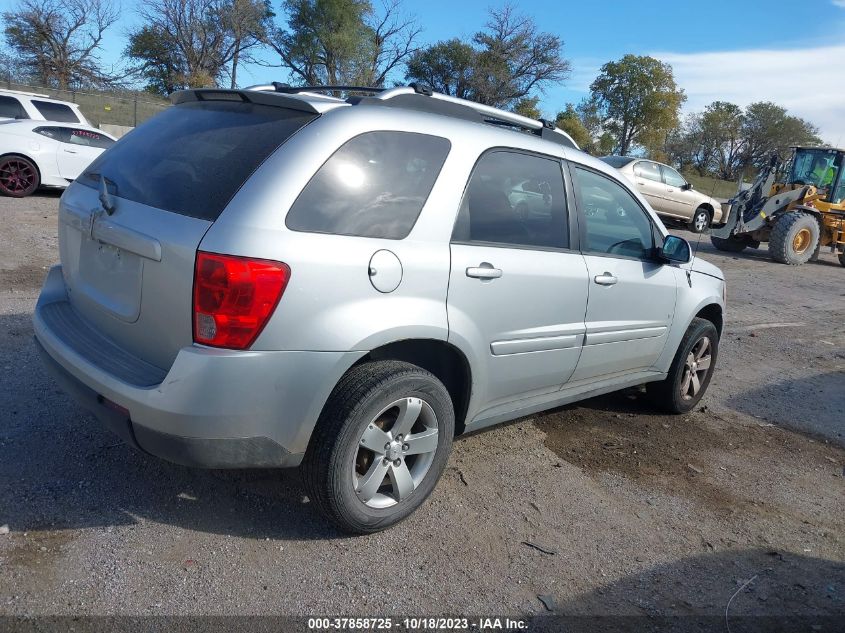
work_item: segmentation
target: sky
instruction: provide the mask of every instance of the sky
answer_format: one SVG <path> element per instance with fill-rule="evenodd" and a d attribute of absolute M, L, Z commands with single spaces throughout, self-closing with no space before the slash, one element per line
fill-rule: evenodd
<path fill-rule="evenodd" d="M 558 34 L 564 42 L 563 55 L 572 62 L 572 76 L 561 85 L 548 88 L 539 103 L 544 115 L 551 118 L 569 102 L 578 103 L 586 94 L 601 65 L 629 53 L 651 55 L 672 65 L 677 82 L 687 95 L 684 112 L 697 112 L 713 100 L 725 100 L 743 106 L 755 101 L 770 100 L 817 125 L 825 143 L 842 146 L 845 142 L 845 0 L 710 0 L 706 2 L 605 0 L 590 3 L 576 0 L 511 0 L 520 12 L 532 16 L 541 30 Z M 404 0 L 405 11 L 415 16 L 422 27 L 421 44 L 457 37 L 468 41 L 484 24 L 489 6 L 500 6 L 499 0 Z M 122 0 L 122 19 L 107 36 L 100 58 L 108 64 L 120 64 L 127 34 L 138 21 L 135 0 Z M 250 66 L 239 70 L 239 82 L 243 85 L 286 79 L 284 69 Z M 0 0 L 0 12 L 15 6 L 15 0 Z M 274 8 L 281 15 L 281 0 L 274 0 Z"/>

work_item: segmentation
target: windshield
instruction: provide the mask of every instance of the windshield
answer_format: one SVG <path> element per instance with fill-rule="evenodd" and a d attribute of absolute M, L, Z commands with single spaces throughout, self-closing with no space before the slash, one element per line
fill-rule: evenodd
<path fill-rule="evenodd" d="M 796 151 L 793 161 L 789 182 L 793 184 L 803 184 L 812 185 L 822 189 L 828 189 L 836 180 L 837 175 L 842 166 L 842 154 L 829 150 L 811 150 L 801 149 Z"/>

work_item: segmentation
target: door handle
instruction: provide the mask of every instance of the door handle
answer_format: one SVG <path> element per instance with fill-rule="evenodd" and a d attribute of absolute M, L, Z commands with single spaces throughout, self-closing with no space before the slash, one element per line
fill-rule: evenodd
<path fill-rule="evenodd" d="M 484 280 L 490 280 L 502 277 L 502 270 L 492 266 L 494 265 L 484 262 L 477 267 L 470 267 L 466 268 L 466 277 L 476 278 Z"/>
<path fill-rule="evenodd" d="M 66 153 L 73 154 L 77 154 L 78 152 L 74 150 L 64 149 L 63 151 Z"/>
<path fill-rule="evenodd" d="M 611 286 L 616 284 L 618 280 L 615 276 L 608 272 L 604 272 L 603 274 L 595 276 L 594 280 L 596 284 L 607 286 Z"/>

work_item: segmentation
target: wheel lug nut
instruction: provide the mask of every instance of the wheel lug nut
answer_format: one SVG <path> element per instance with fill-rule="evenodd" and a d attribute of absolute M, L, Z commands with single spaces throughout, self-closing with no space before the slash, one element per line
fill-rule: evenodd
<path fill-rule="evenodd" d="M 397 436 L 397 440 L 400 441 L 402 441 L 404 436 L 401 434 Z"/>
<path fill-rule="evenodd" d="M 393 464 L 395 467 L 399 467 L 401 464 L 401 459 L 396 459 L 393 463 Z"/>
<path fill-rule="evenodd" d="M 404 451 L 405 451 L 409 450 L 409 446 L 406 442 L 406 444 L 403 444 L 402 449 Z"/>
<path fill-rule="evenodd" d="M 386 443 L 384 446 L 384 449 L 387 450 L 390 448 L 390 443 Z"/>
<path fill-rule="evenodd" d="M 386 458 L 384 458 L 383 463 L 385 466 L 389 464 L 389 460 Z"/>

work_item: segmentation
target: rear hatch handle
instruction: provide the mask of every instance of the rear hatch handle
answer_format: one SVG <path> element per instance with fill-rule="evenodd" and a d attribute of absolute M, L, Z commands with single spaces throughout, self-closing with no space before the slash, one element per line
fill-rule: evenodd
<path fill-rule="evenodd" d="M 93 218 L 91 233 L 92 238 L 159 263 L 163 254 L 160 242 L 155 238 L 118 224 L 103 216 L 102 212 L 98 211 Z"/>

